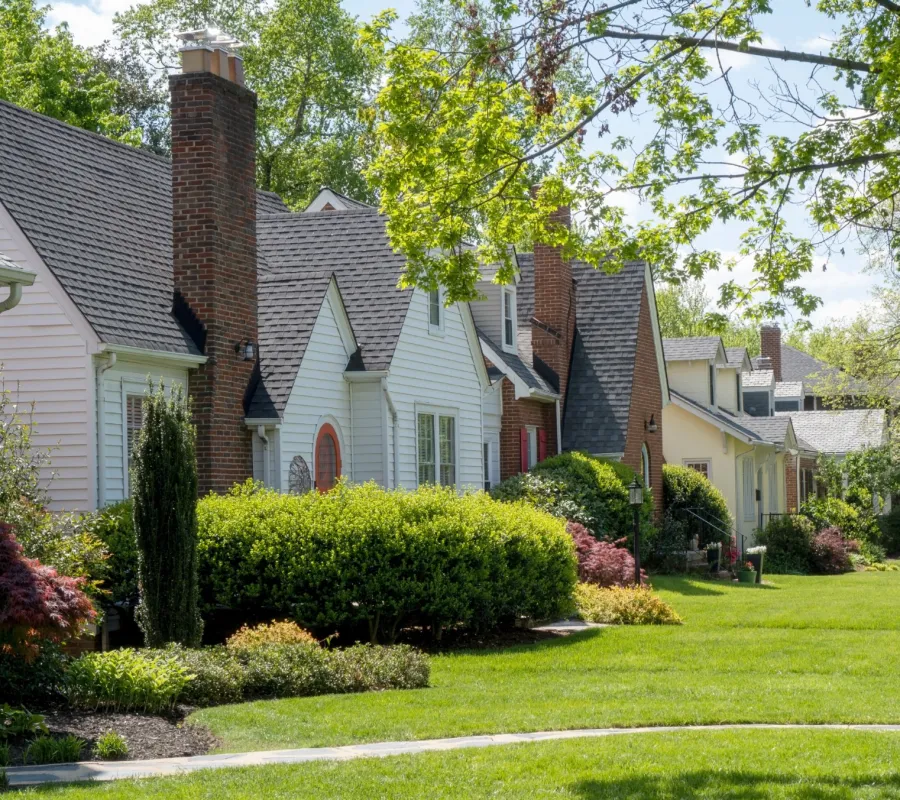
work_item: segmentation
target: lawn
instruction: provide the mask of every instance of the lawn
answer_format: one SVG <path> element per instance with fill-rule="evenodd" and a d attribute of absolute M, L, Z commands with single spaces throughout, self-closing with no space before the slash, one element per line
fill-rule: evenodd
<path fill-rule="evenodd" d="M 772 577 L 772 587 L 737 586 L 673 578 L 654 581 L 661 594 L 685 618 L 683 627 L 613 627 L 541 644 L 497 651 L 459 653 L 435 657 L 430 689 L 257 702 L 202 710 L 192 718 L 210 727 L 222 741 L 222 751 L 258 750 L 493 733 L 592 727 L 733 722 L 900 722 L 900 573 L 856 573 L 837 577 Z"/>
<path fill-rule="evenodd" d="M 577 798 L 583 800 L 670 800 L 790 798 L 794 800 L 832 800 L 900 798 L 900 735 L 885 733 L 835 732 L 822 730 L 658 733 L 637 734 L 598 740 L 585 739 L 335 763 L 331 762 L 199 773 L 184 777 L 50 789 L 22 793 L 60 800 L 153 800 L 194 800 L 220 798 L 339 798 L 347 800 L 442 798 Z"/>

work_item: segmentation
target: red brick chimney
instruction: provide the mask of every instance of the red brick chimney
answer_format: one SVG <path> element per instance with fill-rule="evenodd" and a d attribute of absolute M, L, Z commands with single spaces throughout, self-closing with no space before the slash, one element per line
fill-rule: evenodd
<path fill-rule="evenodd" d="M 782 382 L 781 332 L 778 323 L 766 323 L 762 325 L 760 332 L 761 346 L 761 354 L 764 358 L 768 358 L 775 377 L 776 382 Z"/>
<path fill-rule="evenodd" d="M 532 344 L 534 355 L 552 369 L 559 377 L 561 404 L 565 399 L 575 326 L 575 297 L 571 264 L 563 258 L 561 248 L 549 246 L 536 241 L 534 247 L 534 316 L 532 320 Z M 570 208 L 561 206 L 551 216 L 551 222 L 569 227 L 571 223 Z"/>
<path fill-rule="evenodd" d="M 197 430 L 197 450 L 200 493 L 221 492 L 252 475 L 251 435 L 244 423 L 244 399 L 254 366 L 257 343 L 257 264 L 255 154 L 256 95 L 244 86 L 241 59 L 212 44 L 208 46 L 187 47 L 182 50 L 182 72 L 171 76 L 173 251 L 175 289 L 202 325 L 207 363 L 190 376 L 189 387 Z"/>

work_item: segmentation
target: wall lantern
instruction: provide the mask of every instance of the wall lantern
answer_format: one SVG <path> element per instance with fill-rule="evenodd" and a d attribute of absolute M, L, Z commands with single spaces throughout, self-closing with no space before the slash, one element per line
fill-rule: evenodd
<path fill-rule="evenodd" d="M 658 426 L 655 420 L 655 416 L 652 414 L 648 423 L 645 422 L 645 426 L 646 430 L 650 433 L 656 433 L 658 430 Z"/>
<path fill-rule="evenodd" d="M 248 362 L 255 361 L 256 355 L 256 346 L 252 339 L 246 339 L 235 344 L 234 348 L 236 353 L 240 354 L 242 356 L 243 360 Z"/>

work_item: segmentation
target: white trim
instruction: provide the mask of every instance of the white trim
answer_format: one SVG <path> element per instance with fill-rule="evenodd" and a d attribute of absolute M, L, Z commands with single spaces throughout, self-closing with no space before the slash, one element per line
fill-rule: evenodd
<path fill-rule="evenodd" d="M 501 331 L 501 348 L 504 352 L 516 354 L 517 350 L 517 294 L 514 286 L 505 285 L 501 287 L 500 296 L 501 310 L 500 308 Z M 506 298 L 511 297 L 511 312 L 512 334 L 511 341 L 507 344 L 506 337 Z"/>
<path fill-rule="evenodd" d="M 426 296 L 426 308 L 428 328 L 429 335 L 442 337 L 445 335 L 446 315 L 446 309 L 444 305 L 444 293 L 442 288 L 440 286 L 435 290 L 425 292 Z M 432 303 L 432 295 L 437 294 L 438 324 L 434 324 L 431 319 Z"/>
<path fill-rule="evenodd" d="M 389 376 L 389 370 L 347 370 L 343 372 L 344 381 L 353 382 L 366 382 L 380 380 Z"/>
<path fill-rule="evenodd" d="M 501 356 L 481 338 L 480 345 L 484 356 L 503 372 L 513 385 L 515 399 L 532 399 L 549 403 L 559 401 L 559 396 L 555 393 L 547 393 L 528 387 L 508 365 Z"/>
<path fill-rule="evenodd" d="M 342 342 L 349 358 L 358 350 L 358 344 L 350 320 L 345 307 L 339 285 L 334 275 L 332 275 L 326 293 Z"/>
<path fill-rule="evenodd" d="M 649 263 L 645 263 L 645 286 L 647 294 L 650 316 L 660 382 L 663 408 L 671 401 L 667 376 L 666 363 L 660 330 L 653 278 Z"/>
<path fill-rule="evenodd" d="M 326 204 L 330 204 L 335 211 L 342 211 L 351 210 L 350 206 L 341 198 L 336 195 L 332 190 L 326 187 L 322 187 L 319 192 L 313 199 L 306 208 L 303 213 L 314 213 L 321 212 Z"/>
<path fill-rule="evenodd" d="M 244 422 L 250 428 L 254 429 L 261 425 L 268 427 L 277 428 L 281 427 L 282 421 L 280 418 L 255 418 L 245 417 Z"/>
<path fill-rule="evenodd" d="M 102 353 L 116 353 L 122 355 L 136 356 L 139 360 L 149 363 L 176 363 L 180 365 L 187 365 L 199 366 L 207 362 L 208 356 L 185 353 L 179 353 L 161 350 L 155 350 L 117 344 L 101 343 L 97 352 Z"/>
<path fill-rule="evenodd" d="M 313 489 L 316 489 L 316 445 L 321 428 L 326 424 L 330 425 L 336 433 L 338 438 L 338 444 L 342 470 L 338 477 L 339 478 L 344 475 L 345 460 L 344 455 L 346 451 L 345 444 L 345 437 L 341 426 L 338 420 L 332 414 L 323 414 L 319 418 L 315 426 L 311 444 L 312 462 L 310 471 Z"/>
<path fill-rule="evenodd" d="M 474 318 L 470 304 L 466 303 L 457 303 L 463 325 L 469 345 L 471 354 L 484 392 L 491 387 L 491 382 L 488 374 L 480 339 L 475 325 Z"/>
<path fill-rule="evenodd" d="M 672 403 L 678 407 L 693 414 L 721 431 L 746 444 L 755 446 L 759 444 L 765 444 L 774 445 L 770 442 L 760 442 L 755 439 L 751 439 L 742 433 L 728 426 L 724 425 L 707 411 L 699 408 L 673 394 L 671 399 Z"/>
<path fill-rule="evenodd" d="M 416 402 L 414 407 L 416 454 L 415 466 L 416 480 L 416 486 L 420 486 L 419 477 L 419 431 L 418 422 L 420 414 L 433 415 L 435 485 L 442 485 L 440 479 L 440 417 L 454 417 L 454 459 L 455 479 L 454 488 L 458 488 L 462 485 L 460 480 L 459 419 L 459 408 L 430 405 Z"/>
<path fill-rule="evenodd" d="M 692 464 L 705 464 L 707 469 L 706 476 L 712 483 L 712 458 L 708 457 L 698 457 L 696 458 L 682 458 L 682 466 L 690 468 Z"/>
<path fill-rule="evenodd" d="M 32 286 L 36 277 L 35 273 L 22 269 L 11 268 L 0 266 L 0 284 L 10 286 Z"/>

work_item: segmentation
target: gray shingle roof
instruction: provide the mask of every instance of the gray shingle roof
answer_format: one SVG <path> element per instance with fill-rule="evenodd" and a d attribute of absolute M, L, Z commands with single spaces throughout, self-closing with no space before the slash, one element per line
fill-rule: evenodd
<path fill-rule="evenodd" d="M 806 394 L 815 394 L 817 384 L 830 384 L 833 388 L 837 388 L 846 386 L 848 390 L 863 393 L 867 390 L 865 382 L 850 377 L 841 370 L 789 345 L 782 343 L 781 348 L 782 382 L 803 382 Z M 758 361 L 758 357 L 752 360 L 755 368 Z"/>
<path fill-rule="evenodd" d="M 717 357 L 719 349 L 722 345 L 720 337 L 712 336 L 708 337 L 667 338 L 663 340 L 664 353 L 666 361 L 697 360 L 713 360 Z"/>
<path fill-rule="evenodd" d="M 523 348 L 520 341 L 519 353 L 510 353 L 505 351 L 495 343 L 482 331 L 476 328 L 479 338 L 483 344 L 487 345 L 515 374 L 523 383 L 531 389 L 535 389 L 546 394 L 556 394 L 555 390 L 536 372 L 533 366 L 533 361 L 529 362 L 522 355 Z M 526 351 L 531 353 L 530 341 Z"/>
<path fill-rule="evenodd" d="M 170 164 L 169 160 L 0 101 L 0 199 L 103 342 L 181 353 L 197 353 L 197 348 L 173 316 L 172 230 Z M 260 214 L 278 206 L 273 194 L 259 193 Z"/>
<path fill-rule="evenodd" d="M 753 372 L 747 373 L 742 373 L 742 385 L 744 389 L 757 388 L 771 388 L 774 384 L 774 372 L 771 370 L 754 370 Z"/>
<path fill-rule="evenodd" d="M 398 290 L 397 283 L 405 265 L 405 258 L 392 250 L 385 229 L 385 218 L 370 211 L 332 211 L 319 213 L 269 215 L 258 219 L 259 244 L 266 261 L 260 270 L 304 281 L 311 274 L 335 274 L 361 352 L 362 362 L 367 370 L 380 370 L 389 368 L 413 291 Z"/>
<path fill-rule="evenodd" d="M 739 424 L 754 431 L 759 437 L 765 441 L 784 446 L 788 432 L 791 428 L 791 421 L 789 417 L 755 417 L 747 415 L 740 418 Z"/>
<path fill-rule="evenodd" d="M 727 347 L 725 349 L 727 361 L 730 366 L 740 367 L 744 362 L 745 359 L 749 360 L 747 350 L 745 347 Z"/>
<path fill-rule="evenodd" d="M 806 442 L 816 451 L 831 454 L 841 454 L 883 444 L 886 436 L 886 416 L 883 408 L 855 410 L 786 412 L 775 417 L 790 417 L 797 436 Z"/>
<path fill-rule="evenodd" d="M 775 398 L 792 398 L 803 397 L 803 383 L 799 381 L 793 382 L 782 381 L 775 384 Z"/>
<path fill-rule="evenodd" d="M 290 211 L 280 196 L 274 192 L 260 190 L 257 194 L 257 215 L 264 215 L 278 213 L 286 213 Z"/>
<path fill-rule="evenodd" d="M 745 424 L 750 418 L 745 416 L 735 417 L 718 410 L 707 407 L 670 388 L 670 394 L 700 414 L 704 414 L 712 417 L 721 424 L 736 433 L 754 442 L 764 443 L 769 440 L 764 439 L 754 430 Z"/>

